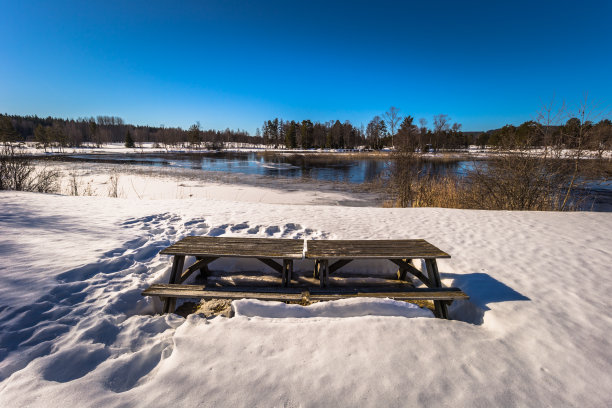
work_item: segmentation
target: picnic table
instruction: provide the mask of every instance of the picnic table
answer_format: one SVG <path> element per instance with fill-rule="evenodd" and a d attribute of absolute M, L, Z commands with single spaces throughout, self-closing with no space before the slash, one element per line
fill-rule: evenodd
<path fill-rule="evenodd" d="M 303 250 L 304 244 L 303 240 L 217 237 L 188 236 L 160 252 L 160 254 L 173 255 L 173 261 L 169 284 L 182 284 L 195 270 L 200 270 L 205 277 L 208 273 L 208 264 L 222 257 L 243 258 L 255 258 L 282 275 L 282 283 L 285 287 L 291 279 L 294 259 L 303 259 Z M 175 298 L 168 298 L 164 305 L 164 313 L 170 312 L 175 307 Z M 189 267 L 183 272 L 184 263 L 186 255 L 196 257 L 196 262 Z M 278 263 L 275 259 L 282 259 L 282 264 Z"/>
<path fill-rule="evenodd" d="M 174 311 L 177 298 L 226 298 L 230 299 L 251 298 L 282 301 L 329 300 L 351 297 L 386 297 L 402 300 L 433 300 L 435 317 L 448 318 L 447 304 L 456 299 L 468 299 L 467 295 L 458 288 L 442 287 L 436 259 L 451 257 L 423 239 L 401 240 L 304 240 L 261 238 L 210 237 L 188 236 L 159 253 L 174 256 L 168 284 L 153 284 L 142 293 L 146 296 L 158 296 L 164 298 L 163 313 Z M 209 275 L 208 264 L 220 258 L 250 258 L 257 259 L 281 275 L 281 285 L 274 287 L 210 287 L 206 285 L 182 285 L 198 269 L 203 276 Z M 383 288 L 333 288 L 328 277 L 352 261 L 360 259 L 386 259 L 398 266 L 397 280 L 405 281 L 409 273 L 424 283 L 425 288 L 403 287 L 399 290 Z M 293 262 L 299 259 L 314 259 L 313 276 L 319 280 L 319 287 L 292 287 Z M 185 256 L 193 256 L 197 260 L 190 266 L 184 269 Z M 413 263 L 415 259 L 423 259 L 423 271 L 419 270 Z"/>
<path fill-rule="evenodd" d="M 319 278 L 322 287 L 327 287 L 329 283 L 329 275 L 353 261 L 360 259 L 387 259 L 399 267 L 397 279 L 405 280 L 408 273 L 412 274 L 429 288 L 442 288 L 441 282 L 436 259 L 441 258 L 450 258 L 450 255 L 442 251 L 423 239 L 411 239 L 408 240 L 307 240 L 306 258 L 315 259 L 315 276 Z M 447 305 L 443 300 L 434 300 L 436 314 L 440 317 L 448 318 Z M 413 259 L 424 259 L 424 269 L 423 273 L 414 266 Z M 330 265 L 330 259 L 336 261 Z"/>

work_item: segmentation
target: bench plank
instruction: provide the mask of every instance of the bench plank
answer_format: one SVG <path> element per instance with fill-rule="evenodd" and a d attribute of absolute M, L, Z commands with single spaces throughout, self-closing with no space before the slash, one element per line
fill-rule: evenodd
<path fill-rule="evenodd" d="M 305 294 L 312 300 L 321 301 L 355 297 L 382 297 L 400 300 L 447 300 L 470 299 L 460 288 L 414 288 L 394 291 L 387 288 L 375 287 L 320 289 L 315 288 L 309 289 L 285 287 L 270 288 L 266 287 L 219 287 L 211 288 L 201 285 L 154 284 L 142 292 L 142 296 L 153 296 L 183 298 L 215 298 L 234 299 L 250 298 L 264 300 L 291 301 L 301 301 Z"/>
<path fill-rule="evenodd" d="M 284 301 L 302 301 L 302 290 L 292 291 L 283 291 L 285 290 L 271 291 L 261 290 L 262 288 L 250 288 L 244 287 L 239 290 L 228 290 L 227 287 L 222 290 L 216 289 L 210 289 L 202 285 L 176 285 L 167 284 L 165 285 L 152 285 L 141 293 L 144 296 L 154 296 L 180 298 L 229 299 L 234 300 L 246 298 L 250 298 L 263 300 Z M 247 291 L 250 289 L 255 291 Z"/>

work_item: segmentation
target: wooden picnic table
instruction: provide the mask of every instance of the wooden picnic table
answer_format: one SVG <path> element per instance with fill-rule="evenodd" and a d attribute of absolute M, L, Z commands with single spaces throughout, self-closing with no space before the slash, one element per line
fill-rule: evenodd
<path fill-rule="evenodd" d="M 281 274 L 283 286 L 287 286 L 290 281 L 293 270 L 293 260 L 303 258 L 304 243 L 302 240 L 284 239 L 215 237 L 188 236 L 160 252 L 162 254 L 174 256 L 169 284 L 182 284 L 195 270 L 200 270 L 202 274 L 206 276 L 208 272 L 208 264 L 220 258 L 225 257 L 254 258 L 262 262 Z M 174 310 L 176 298 L 166 298 L 164 305 L 164 313 Z M 185 256 L 196 256 L 196 262 L 183 271 Z M 282 259 L 282 265 L 275 261 L 275 259 Z"/>
<path fill-rule="evenodd" d="M 437 317 L 448 318 L 447 304 L 454 299 L 468 299 L 467 295 L 457 288 L 446 288 L 442 286 L 436 262 L 437 258 L 451 258 L 448 254 L 422 239 L 404 240 L 304 240 L 260 238 L 206 237 L 188 236 L 159 253 L 174 256 L 169 283 L 153 285 L 142 293 L 147 296 L 159 296 L 165 298 L 163 313 L 173 312 L 178 297 L 220 298 L 255 298 L 267 300 L 328 300 L 358 296 L 382 296 L 405 300 L 417 300 L 430 299 L 434 301 L 434 312 Z M 204 276 L 208 275 L 208 264 L 222 257 L 255 258 L 281 274 L 282 287 L 268 288 L 235 287 L 214 288 L 203 285 L 181 285 L 194 271 L 199 270 Z M 405 282 L 408 273 L 420 280 L 427 288 L 415 288 L 392 291 L 383 289 L 353 288 L 331 289 L 329 276 L 353 261 L 359 259 L 387 259 L 398 266 L 397 279 Z M 315 261 L 314 275 L 319 281 L 320 288 L 290 288 L 295 259 L 311 259 Z M 197 260 L 183 272 L 185 256 L 194 256 Z M 423 272 L 416 268 L 413 263 L 413 259 L 424 259 Z"/>
<path fill-rule="evenodd" d="M 320 279 L 321 287 L 327 287 L 329 283 L 329 275 L 353 261 L 360 259 L 387 259 L 398 266 L 398 279 L 405 280 L 408 273 L 413 275 L 429 288 L 442 288 L 439 272 L 437 267 L 436 258 L 450 258 L 450 255 L 442 251 L 423 239 L 412 239 L 408 240 L 307 240 L 306 258 L 315 260 L 314 276 Z M 447 305 L 444 300 L 434 300 L 435 312 L 439 317 L 448 318 Z M 424 259 L 424 272 L 418 270 L 413 263 L 413 259 Z M 329 262 L 332 260 L 336 260 L 330 266 Z"/>

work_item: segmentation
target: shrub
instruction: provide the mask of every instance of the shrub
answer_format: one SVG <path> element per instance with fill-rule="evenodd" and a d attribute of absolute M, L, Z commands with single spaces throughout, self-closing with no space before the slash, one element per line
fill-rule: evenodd
<path fill-rule="evenodd" d="M 32 191 L 46 193 L 58 192 L 59 186 L 58 182 L 60 174 L 58 171 L 44 168 L 37 169 L 32 163 L 28 156 L 18 153 L 13 144 L 8 143 L 3 145 L 0 151 L 0 190 Z"/>

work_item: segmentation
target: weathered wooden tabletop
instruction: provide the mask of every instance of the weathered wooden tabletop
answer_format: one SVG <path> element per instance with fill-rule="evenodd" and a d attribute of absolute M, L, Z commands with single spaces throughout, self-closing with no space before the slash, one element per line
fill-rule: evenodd
<path fill-rule="evenodd" d="M 365 259 L 372 258 L 395 259 L 417 258 L 422 259 L 449 258 L 451 256 L 426 241 L 422 239 L 413 239 L 411 240 L 307 240 L 306 258 L 313 259 Z"/>
<path fill-rule="evenodd" d="M 160 252 L 161 254 L 170 255 L 183 255 L 209 257 L 239 257 L 264 258 L 303 259 L 304 240 L 290 239 L 217 237 L 188 236 Z"/>

